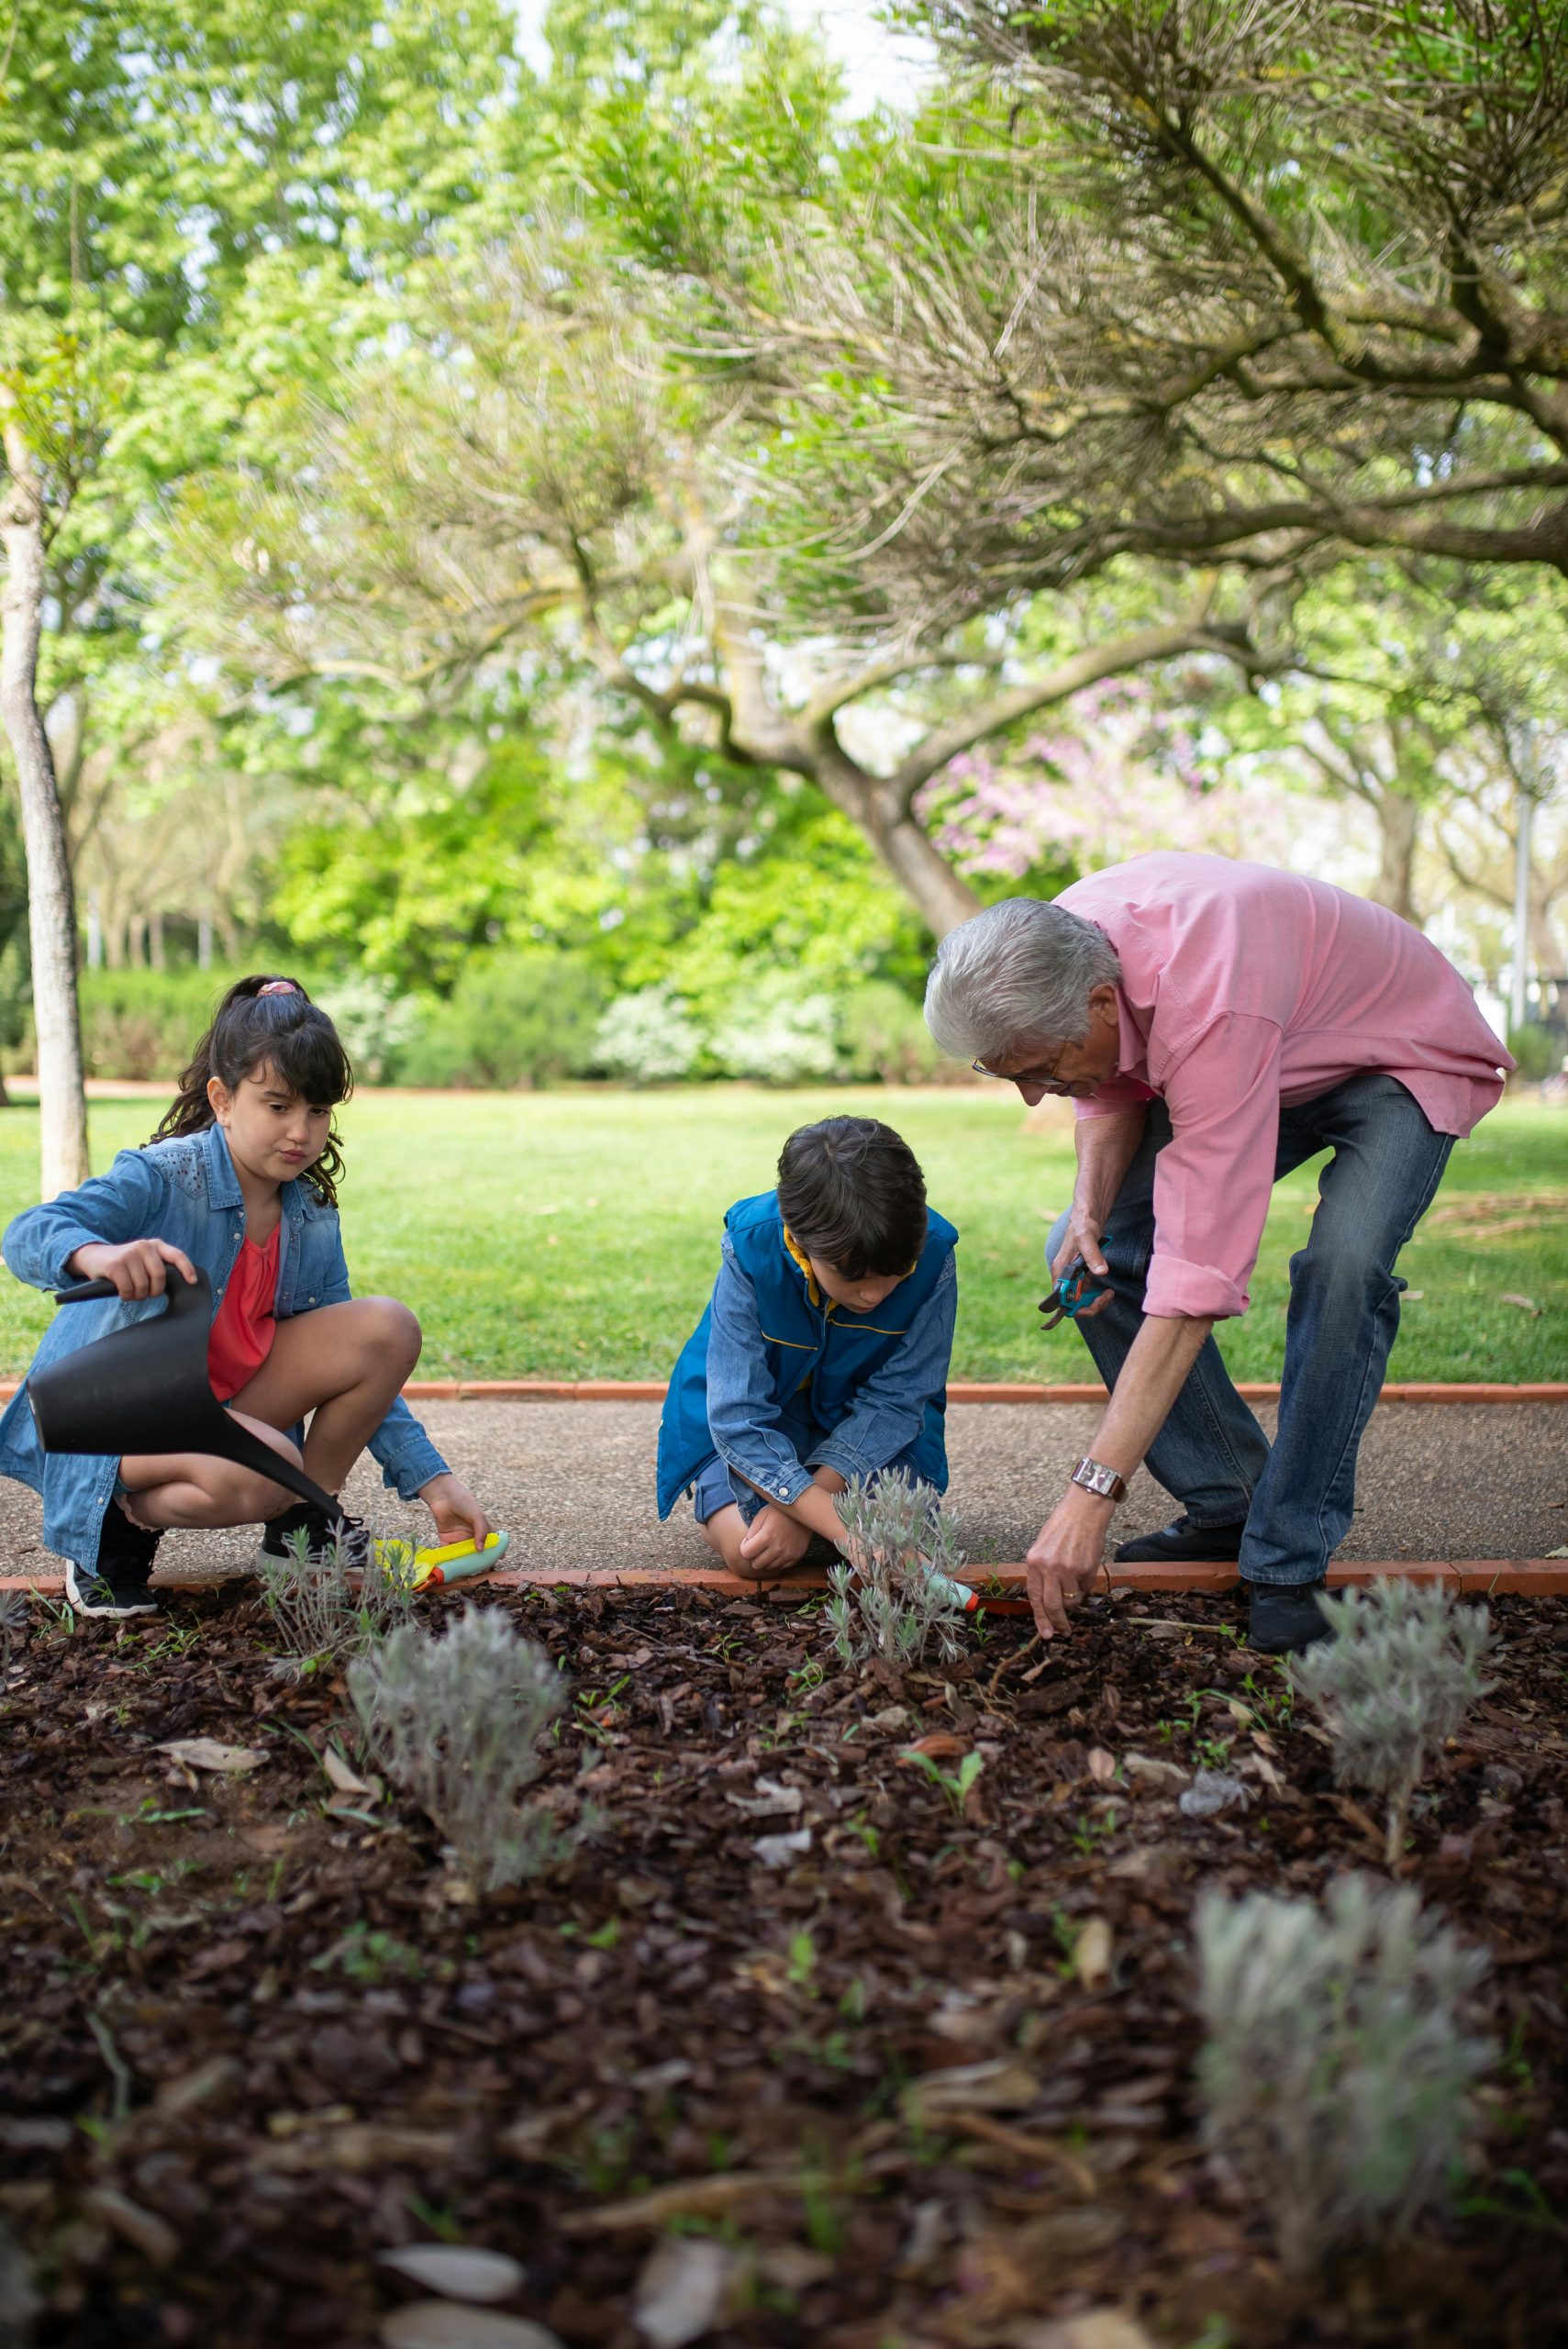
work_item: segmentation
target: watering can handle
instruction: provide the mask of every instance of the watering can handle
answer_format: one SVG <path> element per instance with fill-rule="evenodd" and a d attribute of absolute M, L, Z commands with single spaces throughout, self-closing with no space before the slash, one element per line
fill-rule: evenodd
<path fill-rule="evenodd" d="M 98 1277 L 55 1291 L 54 1299 L 57 1304 L 63 1305 L 102 1299 L 117 1296 L 117 1291 L 114 1283 L 106 1277 Z"/>

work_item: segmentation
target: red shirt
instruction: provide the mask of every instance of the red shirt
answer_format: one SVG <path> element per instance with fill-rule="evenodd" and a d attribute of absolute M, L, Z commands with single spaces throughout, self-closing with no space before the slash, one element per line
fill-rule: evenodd
<path fill-rule="evenodd" d="M 228 1402 L 245 1386 L 268 1356 L 275 1331 L 273 1316 L 278 1271 L 280 1222 L 263 1247 L 247 1240 L 242 1244 L 209 1332 L 208 1375 L 215 1397 Z"/>
<path fill-rule="evenodd" d="M 1079 1119 L 1115 1114 L 1160 1095 L 1172 1117 L 1173 1139 L 1159 1153 L 1154 1188 L 1155 1238 L 1143 1310 L 1156 1319 L 1242 1314 L 1273 1185 L 1280 1108 L 1311 1100 L 1362 1072 L 1396 1077 L 1438 1132 L 1464 1137 L 1500 1097 L 1509 1056 L 1481 1017 L 1469 987 L 1429 941 L 1390 911 L 1318 880 L 1207 854 L 1159 852 L 1094 874 L 1061 893 L 1058 903 L 1100 928 L 1121 960 L 1118 1071 L 1075 1108 Z"/>

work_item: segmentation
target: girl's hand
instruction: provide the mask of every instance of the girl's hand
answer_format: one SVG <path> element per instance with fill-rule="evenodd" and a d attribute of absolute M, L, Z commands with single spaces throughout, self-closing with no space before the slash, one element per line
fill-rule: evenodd
<path fill-rule="evenodd" d="M 67 1260 L 65 1270 L 80 1282 L 103 1277 L 112 1281 L 120 1299 L 141 1300 L 165 1294 L 168 1266 L 176 1267 L 188 1284 L 196 1281 L 196 1272 L 188 1257 L 180 1250 L 157 1239 L 145 1238 L 117 1245 L 93 1242 L 79 1246 Z"/>
<path fill-rule="evenodd" d="M 482 1549 L 491 1531 L 489 1520 L 473 1494 L 461 1480 L 448 1472 L 430 1480 L 419 1492 L 434 1519 L 441 1544 L 468 1541 Z"/>

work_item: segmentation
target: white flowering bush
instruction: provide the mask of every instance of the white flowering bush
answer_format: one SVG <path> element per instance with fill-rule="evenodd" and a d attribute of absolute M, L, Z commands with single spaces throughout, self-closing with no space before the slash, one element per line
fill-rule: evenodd
<path fill-rule="evenodd" d="M 1239 1899 L 1211 1891 L 1197 1905 L 1198 2008 L 1207 2036 L 1197 2065 L 1211 2144 L 1267 2214 L 1286 2271 L 1303 2277 L 1344 2245 L 1403 2233 L 1425 2207 L 1440 2199 L 1463 2146 L 1471 2089 L 1492 2051 L 1464 2031 L 1461 2009 L 1486 1970 L 1485 1953 L 1464 1946 L 1439 1919 L 1423 1911 L 1413 1889 L 1385 1889 L 1353 1876 L 1332 1886 L 1326 1903 L 1250 1892 Z"/>
<path fill-rule="evenodd" d="M 425 1014 L 415 997 L 396 991 L 390 981 L 371 974 L 356 974 L 333 984 L 329 990 L 329 1013 L 357 1074 L 372 1083 L 380 1082 L 395 1069 L 399 1055 L 419 1033 Z"/>
<path fill-rule="evenodd" d="M 675 1081 L 690 1076 L 705 1048 L 703 1033 L 685 1005 L 664 985 L 651 985 L 615 999 L 599 1019 L 595 1044 L 595 1062 L 608 1074 L 636 1084 Z"/>
<path fill-rule="evenodd" d="M 709 1044 L 713 1057 L 728 1074 L 781 1085 L 823 1079 L 837 1074 L 840 1059 L 837 1008 L 830 995 L 818 991 L 803 992 L 789 974 L 775 973 L 739 997 L 714 1030 Z"/>

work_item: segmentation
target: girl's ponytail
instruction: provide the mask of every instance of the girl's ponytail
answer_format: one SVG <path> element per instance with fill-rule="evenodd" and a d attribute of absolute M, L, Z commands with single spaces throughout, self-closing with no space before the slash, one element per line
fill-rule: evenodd
<path fill-rule="evenodd" d="M 331 1021 L 295 979 L 262 974 L 244 977 L 228 989 L 181 1078 L 178 1097 L 151 1138 L 153 1141 L 206 1131 L 216 1121 L 206 1087 L 214 1075 L 231 1092 L 265 1063 L 271 1063 L 283 1084 L 309 1104 L 334 1106 L 350 1097 L 353 1081 L 350 1060 Z M 339 1137 L 334 1126 L 321 1156 L 302 1176 L 328 1208 L 337 1205 L 336 1183 L 342 1171 Z"/>

